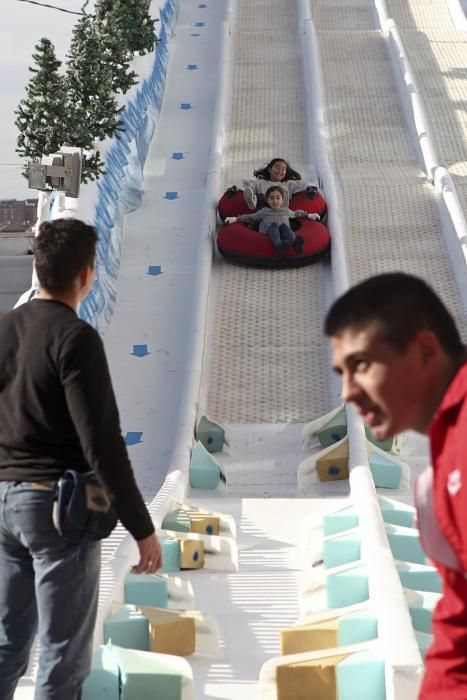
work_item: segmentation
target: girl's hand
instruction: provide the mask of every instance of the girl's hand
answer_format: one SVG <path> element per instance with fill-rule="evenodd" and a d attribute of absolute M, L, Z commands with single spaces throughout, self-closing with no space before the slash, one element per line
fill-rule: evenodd
<path fill-rule="evenodd" d="M 307 214 L 307 219 L 315 220 L 316 221 L 320 220 L 320 215 L 316 213 L 311 213 Z"/>
<path fill-rule="evenodd" d="M 235 217 L 226 217 L 225 222 L 227 224 L 231 224 L 236 222 L 237 220 L 237 218 Z"/>

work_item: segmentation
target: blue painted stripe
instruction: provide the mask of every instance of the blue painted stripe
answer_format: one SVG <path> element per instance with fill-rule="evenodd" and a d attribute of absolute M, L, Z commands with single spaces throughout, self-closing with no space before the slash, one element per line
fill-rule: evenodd
<path fill-rule="evenodd" d="M 178 196 L 178 192 L 166 192 L 163 198 L 167 200 L 174 200 L 179 198 Z"/>
<path fill-rule="evenodd" d="M 198 68 L 197 64 L 188 64 L 187 67 L 188 70 L 197 70 Z"/>
<path fill-rule="evenodd" d="M 144 357 L 150 354 L 148 350 L 147 344 L 143 344 L 139 345 L 133 345 L 133 349 L 131 353 L 133 355 L 137 357 Z"/>
<path fill-rule="evenodd" d="M 181 103 L 180 105 L 180 109 L 184 110 L 188 110 L 192 109 L 192 107 L 191 103 Z"/>
<path fill-rule="evenodd" d="M 127 432 L 124 439 L 126 444 L 129 446 L 142 443 L 143 442 L 142 438 L 143 434 L 143 432 Z"/>
<path fill-rule="evenodd" d="M 180 160 L 184 159 L 184 153 L 182 152 L 173 152 L 171 158 L 175 160 Z"/>
<path fill-rule="evenodd" d="M 148 267 L 147 275 L 148 274 L 152 276 L 156 276 L 163 273 L 162 272 L 161 266 L 158 266 L 152 265 Z"/>

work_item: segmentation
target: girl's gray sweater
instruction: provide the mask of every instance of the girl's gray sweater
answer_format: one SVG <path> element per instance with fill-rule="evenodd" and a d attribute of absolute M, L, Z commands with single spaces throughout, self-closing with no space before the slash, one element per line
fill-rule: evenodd
<path fill-rule="evenodd" d="M 257 212 L 250 214 L 239 215 L 236 219 L 240 222 L 261 221 L 259 231 L 263 233 L 267 234 L 269 228 L 272 223 L 289 225 L 289 218 L 302 218 L 307 216 L 306 212 L 302 210 L 292 211 L 287 207 L 283 207 L 276 209 L 269 207 L 264 207 Z"/>

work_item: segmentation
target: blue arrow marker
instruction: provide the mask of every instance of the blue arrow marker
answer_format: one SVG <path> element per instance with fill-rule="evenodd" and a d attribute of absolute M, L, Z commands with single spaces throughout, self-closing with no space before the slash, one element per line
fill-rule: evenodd
<path fill-rule="evenodd" d="M 129 446 L 142 443 L 142 439 L 143 433 L 141 432 L 127 432 L 124 439 L 125 439 L 125 443 Z"/>
<path fill-rule="evenodd" d="M 180 105 L 180 109 L 185 110 L 190 110 L 192 107 L 191 103 L 181 103 Z"/>
<path fill-rule="evenodd" d="M 137 357 L 144 357 L 150 354 L 148 350 L 147 344 L 143 344 L 141 345 L 133 345 L 133 351 L 131 354 Z"/>
<path fill-rule="evenodd" d="M 180 160 L 184 159 L 184 153 L 182 152 L 173 152 L 172 155 L 172 159 L 176 160 Z"/>
<path fill-rule="evenodd" d="M 187 66 L 187 70 L 197 70 L 198 68 L 197 64 L 188 64 Z"/>
<path fill-rule="evenodd" d="M 198 22 L 194 25 L 197 27 L 201 27 L 205 26 L 205 23 L 203 22 Z"/>
<path fill-rule="evenodd" d="M 153 265 L 154 266 L 149 266 L 148 269 L 147 274 L 151 275 L 152 276 L 156 276 L 162 274 L 161 266 L 157 266 Z"/>
<path fill-rule="evenodd" d="M 178 192 L 166 192 L 163 198 L 164 198 L 168 200 L 174 200 L 178 198 Z"/>

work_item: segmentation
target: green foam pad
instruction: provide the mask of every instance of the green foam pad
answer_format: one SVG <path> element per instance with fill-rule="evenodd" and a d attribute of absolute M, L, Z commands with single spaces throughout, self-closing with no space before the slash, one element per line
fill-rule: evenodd
<path fill-rule="evenodd" d="M 386 700 L 385 675 L 385 664 L 384 659 L 377 656 L 370 652 L 359 652 L 351 655 L 336 665 L 337 695 L 338 700 L 356 700 L 356 690 L 358 687 L 358 700 Z"/>
<path fill-rule="evenodd" d="M 377 638 L 378 634 L 377 617 L 366 611 L 360 611 L 352 613 L 346 614 L 339 617 L 337 622 L 338 626 L 338 645 L 343 646 L 368 641 Z"/>
<path fill-rule="evenodd" d="M 338 573 L 328 575 L 326 580 L 327 590 L 327 608 L 333 608 L 342 607 L 366 601 L 369 597 L 368 578 L 367 568 L 363 566 L 355 566 Z"/>
<path fill-rule="evenodd" d="M 343 406 L 341 410 L 336 414 L 318 431 L 317 436 L 320 443 L 323 447 L 327 447 L 343 439 L 347 434 L 346 412 Z"/>
<path fill-rule="evenodd" d="M 117 661 L 110 647 L 100 646 L 94 649 L 92 657 L 91 671 L 82 688 L 82 700 L 119 700 L 120 696 L 119 690 L 120 686 L 119 669 Z"/>
<path fill-rule="evenodd" d="M 156 574 L 130 574 L 126 576 L 124 584 L 124 595 L 125 603 L 129 604 L 153 607 L 160 607 L 164 608 L 168 607 L 168 583 L 165 578 Z"/>
<path fill-rule="evenodd" d="M 331 568 L 355 561 L 361 560 L 361 540 L 356 532 L 351 535 L 344 535 L 329 539 L 323 541 L 323 559 L 325 568 Z"/>
<path fill-rule="evenodd" d="M 225 431 L 223 427 L 216 423 L 209 420 L 206 416 L 202 416 L 198 424 L 196 431 L 196 439 L 200 441 L 209 452 L 217 452 L 222 451 L 225 437 Z"/>
<path fill-rule="evenodd" d="M 394 461 L 387 459 L 384 455 L 374 452 L 370 455 L 369 462 L 370 468 L 376 488 L 387 488 L 396 489 L 400 488 L 402 473 L 402 466 Z"/>
<path fill-rule="evenodd" d="M 168 664 L 164 662 L 164 655 L 141 651 L 125 649 L 118 647 L 113 647 L 119 665 L 121 677 L 121 700 L 155 700 L 159 698 L 163 700 L 181 700 L 182 690 L 182 676 Z"/>
<path fill-rule="evenodd" d="M 385 440 L 378 440 L 373 434 L 371 430 L 368 426 L 365 426 L 365 430 L 366 438 L 374 445 L 383 450 L 388 452 L 392 449 L 394 442 L 394 438 L 389 438 Z"/>
<path fill-rule="evenodd" d="M 178 540 L 174 538 L 161 537 L 159 538 L 162 554 L 162 566 L 159 571 L 160 573 L 175 572 L 180 570 L 180 545 Z"/>
<path fill-rule="evenodd" d="M 149 623 L 146 617 L 132 607 L 128 605 L 121 608 L 111 615 L 107 617 L 104 623 L 104 639 L 106 643 L 111 641 L 113 645 L 146 651 L 149 650 Z"/>
<path fill-rule="evenodd" d="M 178 509 L 167 514 L 163 520 L 162 525 L 163 529 L 181 532 L 191 532 L 191 522 L 189 517 L 186 511 L 182 509 Z"/>
<path fill-rule="evenodd" d="M 349 506 L 336 512 L 327 514 L 323 518 L 323 532 L 324 536 L 328 536 L 342 532 L 346 530 L 354 528 L 358 526 L 358 516 L 353 506 Z"/>
<path fill-rule="evenodd" d="M 190 486 L 194 488 L 215 489 L 219 485 L 220 479 L 220 468 L 201 442 L 198 441 L 195 446 L 192 452 L 189 468 L 189 472 Z"/>

